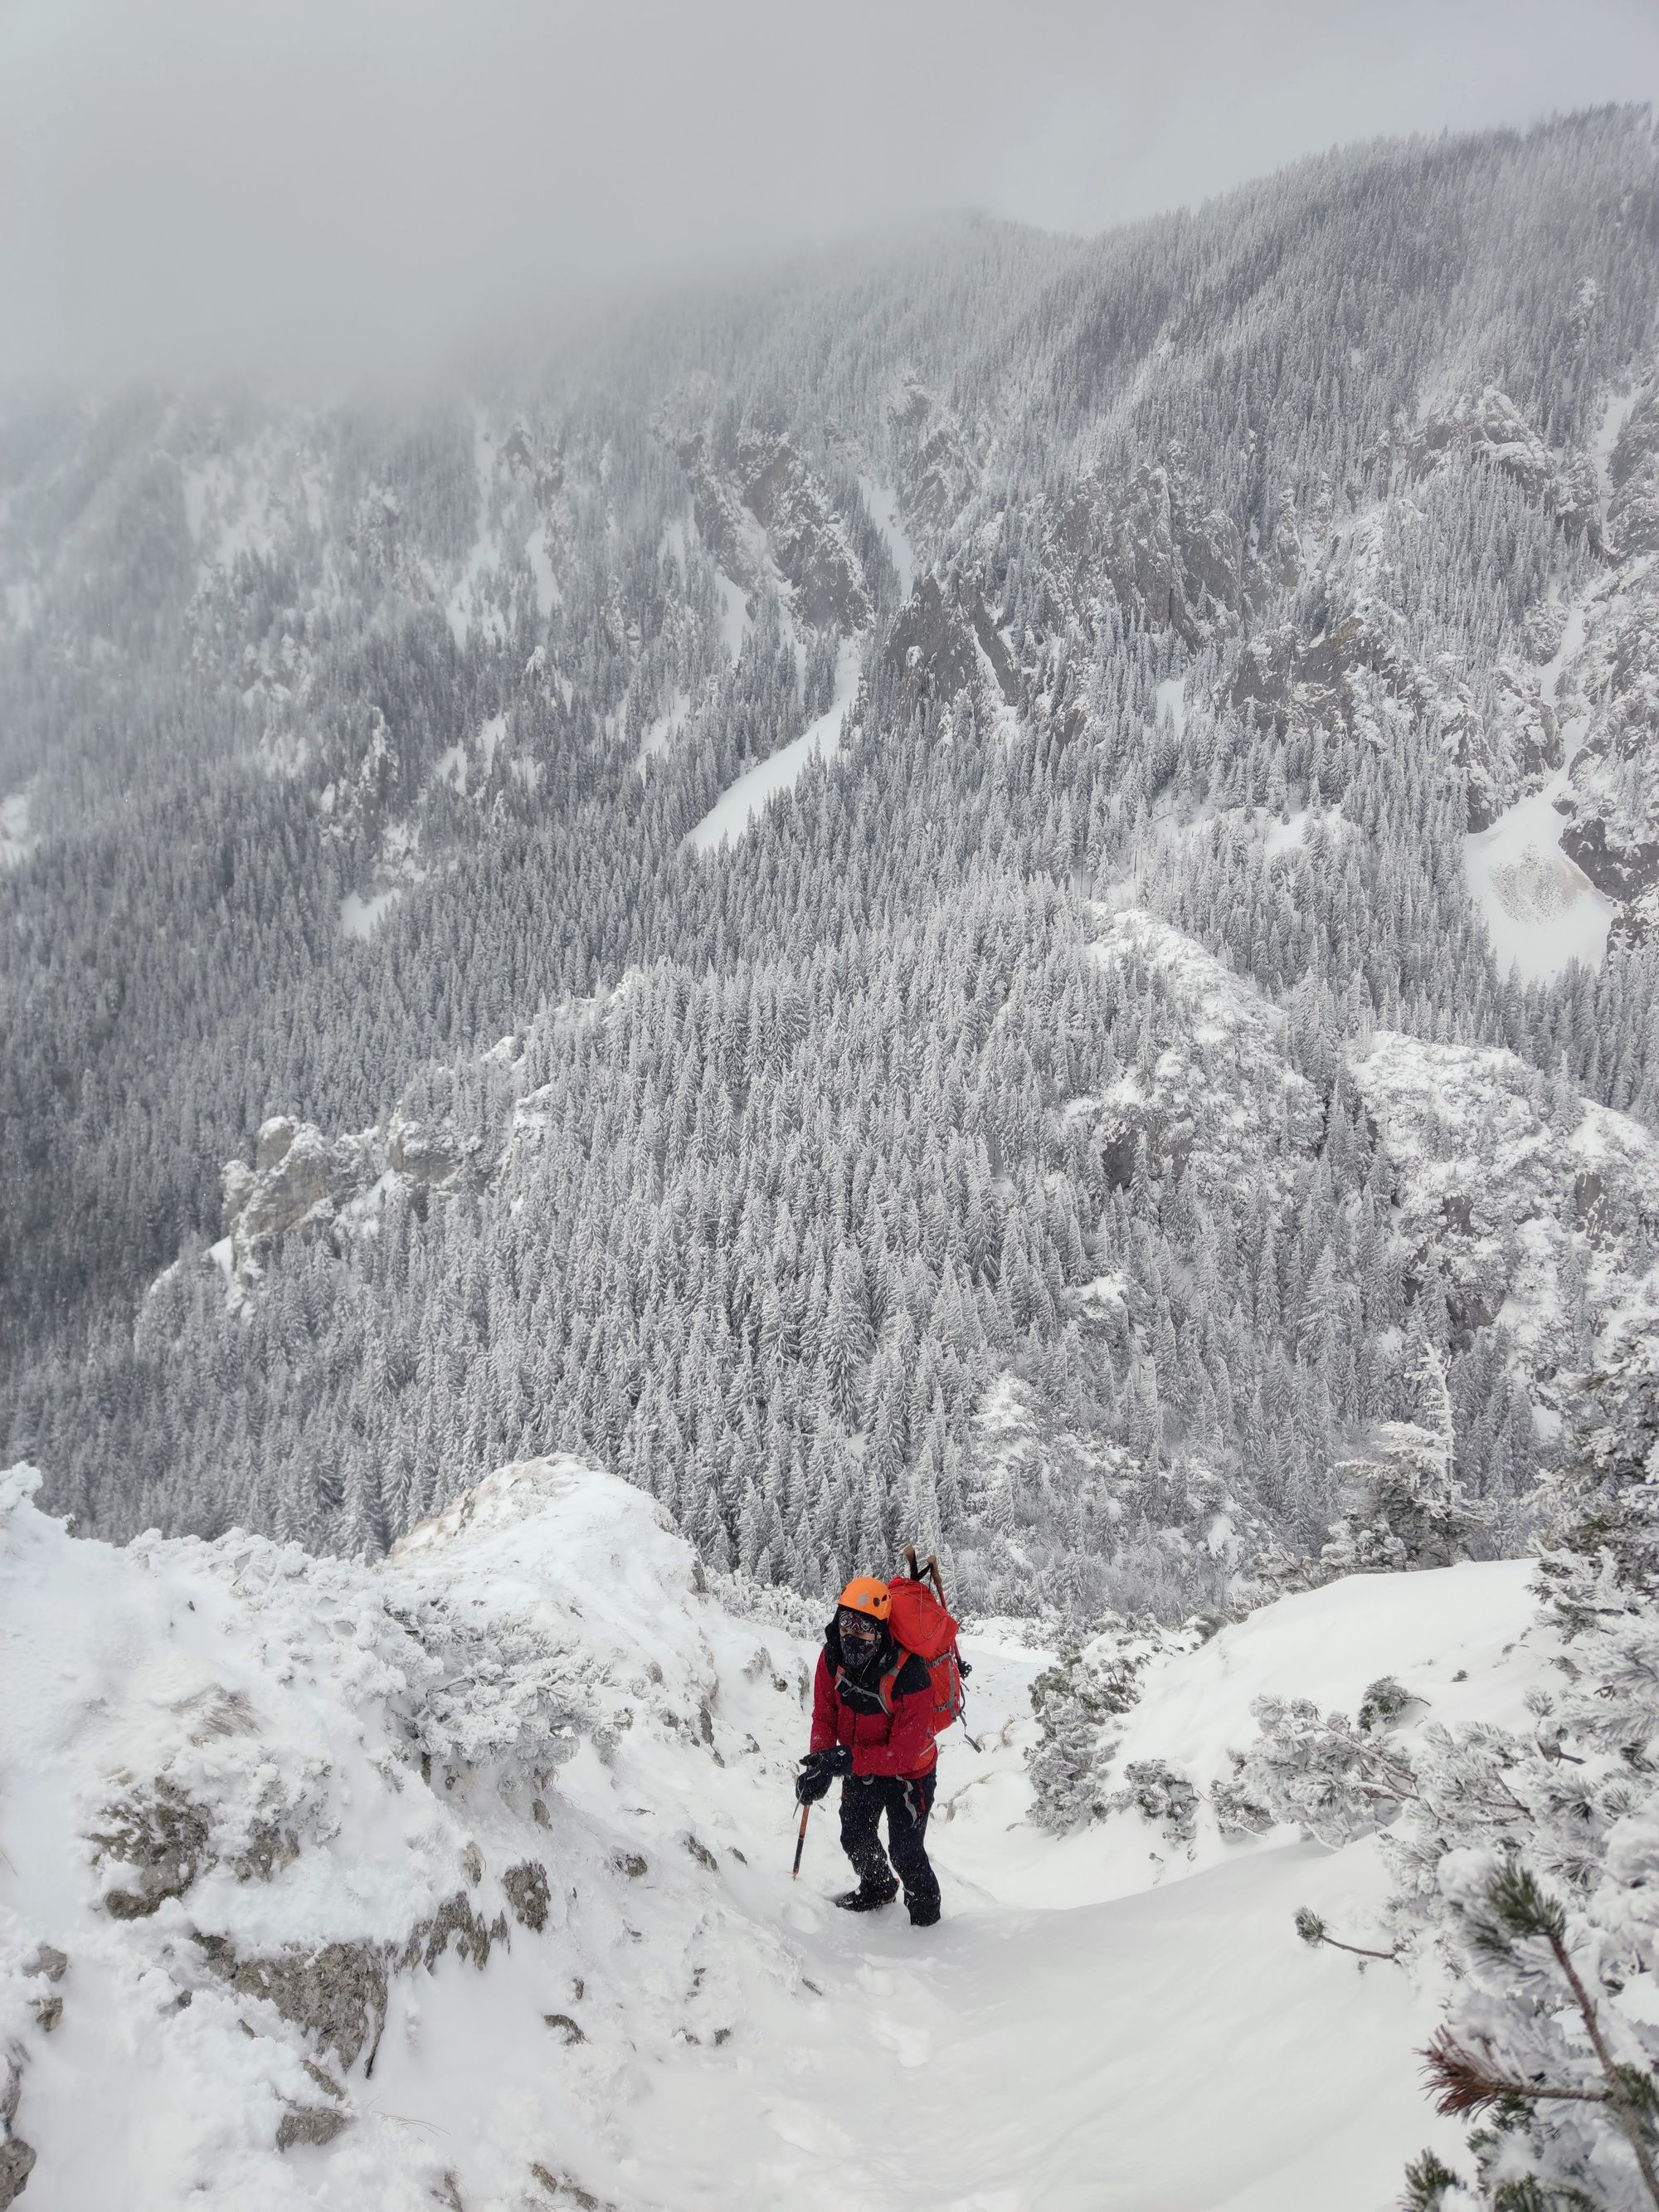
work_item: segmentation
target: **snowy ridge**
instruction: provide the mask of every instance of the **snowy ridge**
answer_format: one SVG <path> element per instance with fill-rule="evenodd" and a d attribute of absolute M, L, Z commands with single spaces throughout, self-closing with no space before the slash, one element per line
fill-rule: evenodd
<path fill-rule="evenodd" d="M 1318 1109 L 1311 1086 L 1286 1063 L 1283 1017 L 1261 995 L 1193 939 L 1139 908 L 1114 912 L 1096 907 L 1100 928 L 1090 945 L 1091 956 L 1128 988 L 1149 981 L 1161 1003 L 1171 1040 L 1123 1074 L 1099 1099 L 1079 1098 L 1068 1103 L 1067 1116 L 1090 1115 L 1113 1130 L 1118 1152 L 1131 1153 L 1143 1130 L 1155 1146 L 1181 1159 L 1194 1154 L 1208 1174 L 1228 1172 L 1277 1151 L 1303 1149 L 1313 1140 Z"/>
<path fill-rule="evenodd" d="M 1383 1894 L 1370 1844 L 1328 1853 L 1278 1834 L 1228 1841 L 1206 1812 L 1186 1845 L 1135 1808 L 1060 1842 L 1024 1826 L 1028 1686 L 1047 1654 L 993 1638 L 969 1644 L 982 1759 L 946 1740 L 935 1835 L 948 1918 L 924 1936 L 893 1916 L 853 1923 L 821 1901 L 842 1874 L 829 1817 L 812 1822 L 803 1881 L 788 1883 L 790 1763 L 802 1745 L 809 1647 L 714 1603 L 690 1551 L 641 1492 L 563 1459 L 506 1468 L 370 1570 L 257 1540 L 76 1543 L 32 1507 L 28 1470 L 0 1479 L 0 1630 L 13 1696 L 0 1716 L 0 2008 L 40 2201 L 58 2207 L 404 2207 L 437 2200 L 474 2212 L 588 2202 L 663 2211 L 839 2204 L 845 2161 L 927 2210 L 1327 2212 L 1337 2185 L 1364 2212 L 1392 2203 L 1401 2159 L 1435 2135 L 1411 2075 L 1432 1993 L 1395 1976 L 1354 2003 L 1350 1972 L 1296 1946 L 1290 1915 L 1304 1903 L 1362 1926 Z M 1516 1564 L 1341 1583 L 1279 1603 L 1153 1668 L 1128 1722 L 1121 1757 L 1162 1756 L 1204 1790 L 1249 1742 L 1254 1696 L 1302 1693 L 1352 1705 L 1372 1674 L 1394 1669 L 1438 1711 L 1510 1718 L 1535 1667 L 1522 1644 L 1527 1568 Z M 1213 2126 L 1182 2126 L 1182 2082 L 1194 2064 L 1215 2081 Z M 82 2124 L 86 2084 L 96 2081 L 100 2125 Z"/>
<path fill-rule="evenodd" d="M 0 1956 L 27 1998 L 41 1942 L 66 1955 L 62 2022 L 29 2038 L 19 2133 L 37 2152 L 40 2201 L 86 2208 L 115 2196 L 145 2212 L 190 2200 L 246 2207 L 414 2204 L 459 2165 L 467 2204 L 516 2204 L 535 2164 L 589 2171 L 616 2153 L 603 2115 L 628 2103 L 627 2071 L 708 2043 L 743 2017 L 744 1976 L 799 1978 L 778 1945 L 724 1943 L 717 1860 L 762 1771 L 754 1731 L 771 1705 L 797 1714 L 801 1685 L 774 1668 L 756 1636 L 696 1598 L 694 1560 L 641 1494 L 563 1461 L 505 1470 L 375 1572 L 258 1540 L 78 1546 L 30 1506 L 26 1469 L 0 1486 L 0 1561 L 8 1683 L 0 1820 Z M 692 1779 L 722 1758 L 734 1769 L 721 1803 Z M 88 2081 L 101 2083 L 100 2129 L 78 2122 Z"/>

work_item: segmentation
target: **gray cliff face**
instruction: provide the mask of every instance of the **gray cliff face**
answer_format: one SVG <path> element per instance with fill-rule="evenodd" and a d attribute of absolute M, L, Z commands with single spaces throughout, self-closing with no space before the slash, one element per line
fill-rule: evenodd
<path fill-rule="evenodd" d="M 959 586 L 950 595 L 937 578 L 926 577 L 898 617 L 890 634 L 885 657 L 907 713 L 927 700 L 945 707 L 963 694 L 1012 705 L 1020 698 L 1018 684 L 1008 650 L 981 596 L 970 586 Z"/>
<path fill-rule="evenodd" d="M 1612 566 L 1589 599 L 1584 652 L 1569 677 L 1561 710 L 1581 734 L 1561 809 L 1569 817 L 1561 845 L 1619 909 L 1617 940 L 1626 945 L 1648 942 L 1659 923 L 1659 386 L 1651 384 L 1633 406 L 1609 457 L 1606 536 Z"/>
<path fill-rule="evenodd" d="M 1113 483 L 1097 480 L 1081 485 L 1060 512 L 1051 540 L 1054 564 L 1080 618 L 1092 626 L 1091 611 L 1107 593 L 1115 601 L 1126 623 L 1174 630 L 1188 645 L 1197 645 L 1233 626 L 1243 604 L 1245 587 L 1244 544 L 1238 526 L 1224 512 L 1205 504 L 1176 445 L 1158 463 L 1143 464 L 1126 480 Z M 1281 546 L 1281 563 L 1289 564 L 1289 547 Z"/>
<path fill-rule="evenodd" d="M 781 433 L 746 429 L 724 456 L 708 422 L 668 430 L 691 495 L 698 535 L 726 574 L 751 595 L 763 594 L 780 579 L 789 587 L 796 610 L 806 623 L 851 633 L 866 627 L 872 612 L 872 597 L 844 521 L 835 511 L 828 491 L 793 441 Z"/>
<path fill-rule="evenodd" d="M 1607 540 L 1609 552 L 1618 560 L 1626 561 L 1659 551 L 1659 386 L 1639 397 L 1624 424 L 1607 462 L 1611 490 L 1607 515 Z"/>
<path fill-rule="evenodd" d="M 922 384 L 912 378 L 888 407 L 888 421 L 902 456 L 902 479 L 906 511 L 923 533 L 936 533 L 958 515 L 980 485 L 982 472 L 962 428 L 950 407 Z"/>
<path fill-rule="evenodd" d="M 419 1206 L 488 1188 L 496 1166 L 480 1146 L 460 1137 L 452 1124 L 416 1122 L 395 1115 L 386 1129 L 331 1138 L 313 1125 L 278 1115 L 261 1125 L 252 1164 L 232 1160 L 222 1170 L 224 1234 L 231 1248 L 228 1275 L 243 1291 L 258 1281 L 270 1253 L 283 1240 L 315 1241 L 338 1255 L 374 1217 L 374 1194 L 391 1178 L 407 1199 Z"/>

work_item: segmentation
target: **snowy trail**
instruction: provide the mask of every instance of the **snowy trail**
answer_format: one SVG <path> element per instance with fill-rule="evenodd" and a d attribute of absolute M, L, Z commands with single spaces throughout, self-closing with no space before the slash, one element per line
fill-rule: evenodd
<path fill-rule="evenodd" d="M 1358 1974 L 1351 1960 L 1308 1954 L 1291 1932 L 1294 1910 L 1306 1904 L 1349 1923 L 1376 1908 L 1382 1878 L 1369 1845 L 1337 1855 L 1301 1844 L 1256 1849 L 1158 1888 L 1094 1905 L 1065 1901 L 1085 1868 L 1026 1826 L 1009 1832 L 1025 1790 L 1019 1767 L 1028 1683 L 1038 1663 L 979 1656 L 973 1686 L 988 1748 L 983 1763 L 953 1738 L 942 1766 L 940 1804 L 957 1808 L 933 1833 L 947 1917 L 934 1931 L 912 1931 L 898 1906 L 871 1920 L 848 1920 L 828 1899 L 847 1878 L 827 1808 L 815 1814 L 799 1893 L 777 1872 L 744 1881 L 749 1911 L 779 1921 L 822 1995 L 767 1987 L 752 1993 L 737 2070 L 711 2063 L 674 2069 L 637 2111 L 622 2203 L 679 2207 L 721 2204 L 763 2212 L 784 2203 L 813 2212 L 844 2206 L 848 2173 L 926 2212 L 1326 2212 L 1340 2184 L 1346 2212 L 1381 2212 L 1397 2199 L 1404 2147 L 1455 2142 L 1423 2104 L 1410 2054 L 1431 2028 L 1432 2014 L 1402 1975 Z M 1000 1893 L 1000 1841 L 1015 1892 L 1025 1893 L 1031 1849 L 1054 1862 L 1051 1905 L 1020 1906 Z"/>
<path fill-rule="evenodd" d="M 841 1986 L 827 2049 L 797 2040 L 783 2081 L 756 2086 L 757 2117 L 785 2147 L 762 2161 L 738 2202 L 761 2207 L 783 2191 L 809 2208 L 842 2203 L 840 2177 L 811 2157 L 791 2160 L 786 2146 L 805 2134 L 915 2205 L 1014 2212 L 1092 2207 L 1164 2212 L 1327 2206 L 1334 2177 L 1346 2177 L 1355 2208 L 1390 2204 L 1398 2190 L 1401 2141 L 1432 2134 L 1403 2056 L 1421 2023 L 1406 1984 L 1379 1977 L 1358 2008 L 1352 1976 L 1286 1953 L 1292 1911 L 1351 1887 L 1317 1848 L 1294 1845 L 1240 1865 L 1218 1868 L 1159 1893 L 1097 1906 L 1022 1911 L 948 1893 L 952 1915 L 926 1948 L 896 1914 L 867 1935 L 847 1936 L 815 1907 L 824 1924 L 805 1938 Z M 740 2117 L 698 2099 L 712 2159 Z M 1204 2124 L 1193 2127 L 1194 2084 L 1203 2083 Z M 689 2110 L 676 2114 L 677 2135 L 697 2124 Z"/>

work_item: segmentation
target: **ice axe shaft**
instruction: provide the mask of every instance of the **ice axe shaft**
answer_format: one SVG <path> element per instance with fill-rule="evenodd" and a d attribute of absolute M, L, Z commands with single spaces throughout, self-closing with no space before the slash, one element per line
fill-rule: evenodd
<path fill-rule="evenodd" d="M 811 1808 L 810 1802 L 802 1806 L 792 1871 L 792 1880 L 798 1878 L 800 1869 L 805 1839 Z"/>
<path fill-rule="evenodd" d="M 941 1575 L 935 1555 L 930 1553 L 922 1568 L 918 1566 L 917 1555 L 914 1547 L 905 1547 L 904 1555 L 911 1581 L 921 1581 L 924 1574 L 932 1580 L 940 1604 L 946 1605 Z"/>

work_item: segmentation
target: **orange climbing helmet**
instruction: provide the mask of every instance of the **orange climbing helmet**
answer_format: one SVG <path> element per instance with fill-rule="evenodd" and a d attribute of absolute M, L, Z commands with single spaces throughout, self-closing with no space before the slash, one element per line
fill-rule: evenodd
<path fill-rule="evenodd" d="M 877 1577 L 858 1577 L 851 1580 L 842 1590 L 837 1601 L 839 1607 L 869 1617 L 885 1624 L 890 1613 L 891 1599 L 889 1585 Z"/>

